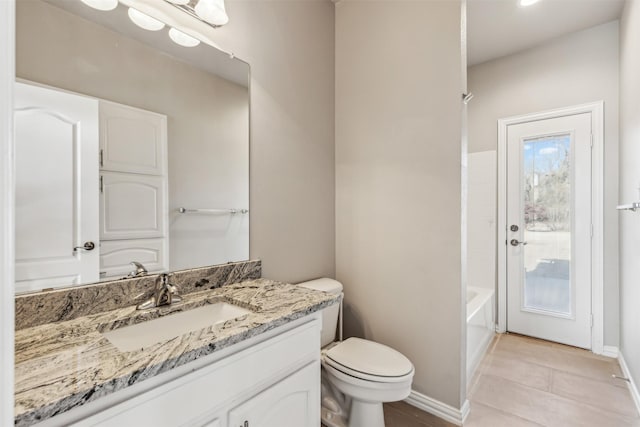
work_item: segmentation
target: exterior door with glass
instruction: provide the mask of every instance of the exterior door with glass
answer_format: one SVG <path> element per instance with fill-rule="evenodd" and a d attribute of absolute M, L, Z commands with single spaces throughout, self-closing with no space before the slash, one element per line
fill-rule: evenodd
<path fill-rule="evenodd" d="M 507 291 L 507 330 L 513 332 L 579 347 L 591 349 L 591 243 L 592 234 L 591 203 L 591 172 L 592 120 L 591 113 L 577 114 L 510 125 L 507 128 Z"/>

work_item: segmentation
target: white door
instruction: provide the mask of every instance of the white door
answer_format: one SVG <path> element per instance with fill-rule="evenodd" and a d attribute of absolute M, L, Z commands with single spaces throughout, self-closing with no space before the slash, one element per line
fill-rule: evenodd
<path fill-rule="evenodd" d="M 101 241 L 100 250 L 100 278 L 109 278 L 125 276 L 133 270 L 131 261 L 136 261 L 142 263 L 149 272 L 162 272 L 169 269 L 166 259 L 167 255 L 166 244 L 166 239 L 160 238 L 156 239 L 105 240 Z"/>
<path fill-rule="evenodd" d="M 98 100 L 26 84 L 15 83 L 16 184 L 16 291 L 26 291 L 98 281 L 99 263 L 98 237 Z M 86 245 L 87 249 L 73 249 Z"/>
<path fill-rule="evenodd" d="M 165 196 L 166 192 L 166 181 L 164 177 L 147 175 L 102 171 L 101 175 L 100 216 L 101 220 L 100 239 L 105 240 L 135 239 L 161 237 L 165 236 L 165 221 L 167 216 Z"/>
<path fill-rule="evenodd" d="M 101 166 L 102 170 L 157 175 L 164 175 L 166 170 L 167 130 L 167 120 L 166 116 L 125 105 L 100 100 L 100 132 Z"/>
<path fill-rule="evenodd" d="M 507 294 L 507 330 L 526 335 L 584 348 L 591 348 L 591 113 L 578 114 L 511 125 L 507 129 Z"/>

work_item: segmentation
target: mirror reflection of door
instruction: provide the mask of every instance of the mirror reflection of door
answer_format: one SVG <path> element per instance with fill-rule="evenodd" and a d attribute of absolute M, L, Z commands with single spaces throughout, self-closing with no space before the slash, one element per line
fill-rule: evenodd
<path fill-rule="evenodd" d="M 507 134 L 507 330 L 514 332 L 584 348 L 591 348 L 591 115 L 591 112 L 508 125 Z"/>
<path fill-rule="evenodd" d="M 16 185 L 16 291 L 27 291 L 73 284 L 85 283 L 98 280 L 99 257 L 98 236 L 98 171 L 95 166 L 98 155 L 98 100 L 30 85 L 16 83 L 15 88 Z"/>
<path fill-rule="evenodd" d="M 177 46 L 168 35 L 169 26 L 153 32 L 140 29 L 129 19 L 127 6 L 121 3 L 108 14 L 92 8 L 79 1 L 55 0 L 32 0 L 16 2 L 16 77 L 22 82 L 30 82 L 98 100 L 103 162 L 93 161 L 95 173 L 103 176 L 100 251 L 100 279 L 62 280 L 56 286 L 67 286 L 121 278 L 134 270 L 129 262 L 140 261 L 149 272 L 182 270 L 249 259 L 249 64 L 203 42 L 193 47 Z M 48 182 L 45 178 L 40 185 L 44 188 Z M 18 285 L 18 292 L 28 290 Z"/>

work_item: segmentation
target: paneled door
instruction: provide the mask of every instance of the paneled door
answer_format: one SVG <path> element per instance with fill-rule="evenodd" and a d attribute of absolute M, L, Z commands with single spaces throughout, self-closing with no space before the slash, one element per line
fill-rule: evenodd
<path fill-rule="evenodd" d="M 507 302 L 507 330 L 526 335 L 584 348 L 591 348 L 591 236 L 592 232 L 591 205 L 591 155 L 592 121 L 591 113 L 577 114 L 510 125 L 507 129 Z"/>
<path fill-rule="evenodd" d="M 15 215 L 16 235 L 16 291 L 27 291 L 97 281 L 99 277 L 98 180 L 98 100 L 27 84 L 16 83 L 15 87 L 16 187 Z"/>

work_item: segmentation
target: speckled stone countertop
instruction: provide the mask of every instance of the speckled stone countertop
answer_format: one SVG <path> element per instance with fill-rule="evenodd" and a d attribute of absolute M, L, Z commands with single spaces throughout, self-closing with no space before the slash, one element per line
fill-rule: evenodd
<path fill-rule="evenodd" d="M 134 384 L 302 317 L 338 302 L 339 296 L 265 279 L 257 279 L 226 285 L 217 289 L 187 294 L 179 305 L 139 311 L 133 306 L 82 317 L 67 321 L 46 324 L 18 330 L 15 337 L 15 425 L 28 426 Z M 186 334 L 137 351 L 121 352 L 103 336 L 102 332 L 220 301 L 224 301 L 249 309 L 250 313 L 234 320 Z"/>

